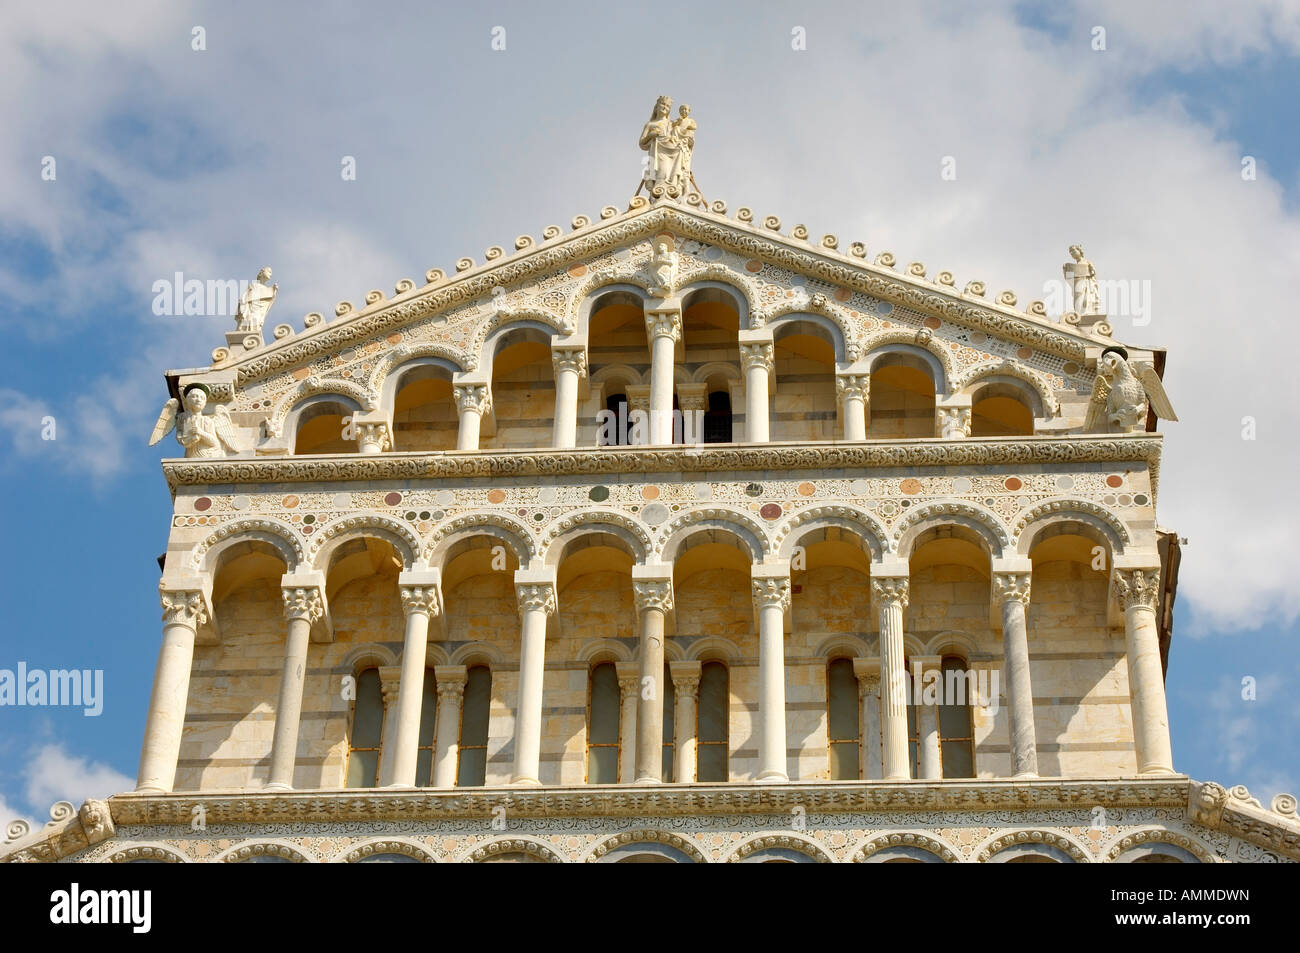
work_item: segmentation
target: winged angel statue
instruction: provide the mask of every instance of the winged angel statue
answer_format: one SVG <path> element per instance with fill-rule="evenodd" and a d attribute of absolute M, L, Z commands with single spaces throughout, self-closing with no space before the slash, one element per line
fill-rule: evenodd
<path fill-rule="evenodd" d="M 1178 420 L 1158 374 L 1151 363 L 1143 361 L 1128 362 L 1126 353 L 1110 349 L 1102 353 L 1084 425 L 1084 432 L 1104 432 L 1111 430 L 1123 433 L 1144 430 L 1149 400 L 1151 407 L 1160 418 L 1173 421 Z"/>
<path fill-rule="evenodd" d="M 177 441 L 185 448 L 185 456 L 189 458 L 217 458 L 241 452 L 237 432 L 227 408 L 219 404 L 215 405 L 211 413 L 203 413 L 210 394 L 209 389 L 201 384 L 190 384 L 183 392 L 184 410 L 175 398 L 168 400 L 162 410 L 149 441 L 149 446 L 154 446 L 175 428 Z"/>

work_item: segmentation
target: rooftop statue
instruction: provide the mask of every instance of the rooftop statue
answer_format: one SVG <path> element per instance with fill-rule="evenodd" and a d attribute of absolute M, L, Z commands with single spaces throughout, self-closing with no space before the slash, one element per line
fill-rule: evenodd
<path fill-rule="evenodd" d="M 661 95 L 656 102 L 650 119 L 644 127 L 639 142 L 640 148 L 650 155 L 641 185 L 654 197 L 679 197 L 688 193 L 693 185 L 691 170 L 691 158 L 697 124 L 690 116 L 690 106 L 682 105 L 677 121 L 671 119 L 671 98 Z"/>
<path fill-rule="evenodd" d="M 1108 349 L 1101 356 L 1084 426 L 1084 432 L 1114 432 L 1125 433 L 1140 432 L 1145 429 L 1149 397 L 1151 407 L 1159 417 L 1173 421 L 1178 420 L 1153 364 L 1143 361 L 1128 362 L 1126 354 L 1116 349 Z"/>
<path fill-rule="evenodd" d="M 1097 278 L 1095 269 L 1091 262 L 1084 258 L 1081 245 L 1070 245 L 1069 252 L 1074 261 L 1063 264 L 1064 277 L 1071 283 L 1073 298 L 1073 309 L 1081 318 L 1089 316 L 1104 315 L 1101 305 Z"/>
<path fill-rule="evenodd" d="M 218 458 L 241 452 L 236 429 L 226 407 L 220 404 L 214 405 L 212 413 L 204 413 L 209 397 L 209 389 L 201 384 L 191 384 L 183 391 L 184 411 L 181 410 L 181 402 L 174 398 L 167 401 L 161 412 L 148 444 L 152 447 L 175 428 L 177 441 L 184 447 L 186 458 Z"/>
<path fill-rule="evenodd" d="M 278 284 L 266 284 L 272 276 L 272 269 L 268 266 L 261 269 L 242 295 L 237 307 L 237 331 L 260 334 L 266 317 L 275 300 L 278 290 Z"/>

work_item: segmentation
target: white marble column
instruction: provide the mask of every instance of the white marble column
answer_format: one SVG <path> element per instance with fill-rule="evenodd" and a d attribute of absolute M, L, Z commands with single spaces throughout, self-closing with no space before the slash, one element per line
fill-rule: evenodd
<path fill-rule="evenodd" d="M 666 637 L 667 618 L 673 607 L 673 592 L 671 575 L 657 573 L 649 567 L 636 566 L 633 577 L 633 593 L 640 626 L 640 681 L 636 722 L 636 779 L 638 783 L 660 783 L 662 779 L 664 641 Z"/>
<path fill-rule="evenodd" d="M 668 310 L 649 311 L 644 316 L 651 349 L 650 444 L 671 444 L 672 436 L 675 347 L 682 338 L 682 317 L 679 308 Z"/>
<path fill-rule="evenodd" d="M 942 698 L 942 682 L 939 683 L 939 692 L 927 694 L 924 688 L 928 671 L 941 673 L 941 656 L 916 656 L 911 661 L 914 675 L 913 684 L 919 682 L 922 686 L 921 696 L 913 699 L 917 710 L 919 761 L 919 776 L 923 779 L 942 778 L 941 751 L 937 702 Z"/>
<path fill-rule="evenodd" d="M 588 367 L 585 347 L 566 347 L 552 348 L 552 357 L 555 376 L 555 405 L 553 427 L 553 447 L 562 449 L 575 448 L 577 436 L 577 413 L 580 381 L 585 376 Z"/>
<path fill-rule="evenodd" d="M 156 668 L 146 723 L 136 790 L 148 793 L 167 793 L 173 789 L 186 710 L 197 627 L 208 622 L 208 608 L 203 592 L 199 590 L 167 590 L 160 587 L 163 627 L 162 643 Z"/>
<path fill-rule="evenodd" d="M 860 750 L 861 778 L 865 780 L 878 780 L 882 778 L 880 671 L 880 658 L 854 658 L 854 672 L 858 682 L 860 714 Z"/>
<path fill-rule="evenodd" d="M 673 780 L 679 783 L 693 783 L 697 778 L 697 725 L 698 695 L 702 664 L 697 661 L 671 661 L 669 667 L 675 690 L 674 736 L 675 744 Z"/>
<path fill-rule="evenodd" d="M 267 790 L 291 790 L 292 786 L 300 732 L 301 711 L 308 651 L 312 625 L 324 615 L 323 593 L 320 589 L 308 587 L 282 588 L 282 597 L 287 627 L 285 654 L 275 718 L 270 770 Z"/>
<path fill-rule="evenodd" d="M 844 432 L 843 439 L 850 441 L 866 440 L 866 410 L 871 376 L 865 374 L 837 374 L 836 379 L 836 391 L 841 401 Z"/>
<path fill-rule="evenodd" d="M 619 736 L 620 752 L 618 774 L 620 782 L 632 784 L 636 779 L 637 735 L 637 712 L 640 684 L 640 668 L 636 663 L 616 663 L 616 669 L 620 693 L 620 727 Z"/>
<path fill-rule="evenodd" d="M 398 705 L 401 681 L 401 666 L 379 666 L 378 672 L 380 680 L 383 709 L 383 718 L 381 726 L 381 754 L 377 779 L 377 784 L 381 787 L 390 786 L 395 755 L 396 724 L 399 710 Z"/>
<path fill-rule="evenodd" d="M 759 663 L 760 673 L 759 726 L 759 760 L 757 780 L 761 782 L 788 782 L 786 731 L 784 648 L 784 616 L 792 604 L 789 573 L 755 566 L 752 577 L 752 593 L 759 624 Z"/>
<path fill-rule="evenodd" d="M 774 368 L 774 346 L 770 341 L 740 344 L 741 361 L 744 369 L 746 392 L 745 400 L 746 414 L 746 442 L 768 442 L 770 438 L 769 389 L 769 380 Z"/>
<path fill-rule="evenodd" d="M 441 602 L 439 586 L 430 579 L 405 581 L 407 577 L 427 575 L 423 572 L 410 572 L 399 575 L 399 590 L 406 621 L 401 668 L 401 681 L 397 707 L 390 786 L 415 787 L 417 762 L 427 654 L 427 644 L 430 619 L 440 614 Z"/>
<path fill-rule="evenodd" d="M 512 783 L 525 784 L 540 784 L 540 762 L 546 634 L 548 617 L 555 613 L 557 605 L 554 576 L 543 571 L 519 570 L 515 575 L 517 596 L 521 620 L 521 644 L 519 690 L 515 722 L 515 760 Z"/>
<path fill-rule="evenodd" d="M 478 450 L 479 445 L 482 416 L 487 413 L 491 405 L 491 394 L 487 384 L 456 384 L 453 388 L 459 415 L 458 440 L 457 450 Z"/>
<path fill-rule="evenodd" d="M 375 454 L 392 449 L 392 434 L 390 425 L 385 413 L 380 411 L 354 413 L 349 423 L 358 443 L 359 452 L 363 454 Z"/>
<path fill-rule="evenodd" d="M 998 572 L 995 567 L 992 577 L 993 598 L 1000 607 L 1003 635 L 1003 664 L 1010 742 L 1011 771 L 1013 777 L 1037 777 L 1036 737 L 1027 635 L 1026 608 L 1030 599 L 1031 575 L 1028 567 L 1016 572 Z"/>
<path fill-rule="evenodd" d="M 871 579 L 873 597 L 877 606 L 882 677 L 881 682 L 881 696 L 884 776 L 886 780 L 911 779 L 911 769 L 908 739 L 907 712 L 908 691 L 903 637 L 904 611 L 909 601 L 909 579 L 905 576 L 884 576 Z"/>
<path fill-rule="evenodd" d="M 1139 773 L 1174 773 L 1167 713 L 1167 706 L 1156 616 L 1160 592 L 1160 569 L 1153 568 L 1114 569 L 1113 588 L 1120 607 L 1124 614 L 1129 683 L 1135 744 Z"/>
<path fill-rule="evenodd" d="M 435 746 L 431 786 L 439 788 L 449 788 L 455 786 L 457 778 L 461 716 L 464 692 L 467 680 L 467 668 L 463 666 L 441 665 L 434 668 L 437 693 L 437 707 L 435 723 Z"/>

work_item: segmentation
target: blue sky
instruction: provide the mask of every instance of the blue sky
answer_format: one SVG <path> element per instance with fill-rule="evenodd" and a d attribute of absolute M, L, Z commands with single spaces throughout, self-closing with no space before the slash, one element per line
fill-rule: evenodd
<path fill-rule="evenodd" d="M 128 3 L 55 2 L 0 11 L 0 331 L 0 476 L 7 541 L 1 569 L 0 667 L 103 668 L 107 698 L 99 718 L 61 709 L 0 709 L 0 815 L 44 818 L 50 802 L 121 790 L 133 779 L 160 631 L 156 587 L 170 501 L 157 461 L 175 445 L 144 445 L 165 393 L 163 370 L 206 364 L 230 319 L 153 315 L 152 283 L 179 270 L 194 278 L 247 279 L 269 262 L 281 287 L 272 323 L 291 322 L 458 258 L 626 200 L 640 176 L 636 136 L 658 93 L 691 103 L 700 125 L 695 166 L 704 193 L 912 260 L 1033 299 L 1059 274 L 1067 245 L 1080 240 L 1102 275 L 1151 282 L 1152 323 L 1116 329 L 1120 339 L 1169 347 L 1167 385 L 1182 422 L 1168 425 L 1159 519 L 1187 537 L 1168 686 L 1176 766 L 1195 777 L 1248 785 L 1259 798 L 1300 787 L 1300 659 L 1291 549 L 1298 525 L 1288 502 L 1300 457 L 1290 434 L 1292 304 L 1287 300 L 1300 267 L 1300 147 L 1294 90 L 1300 86 L 1300 13 L 1285 3 L 916 4 L 823 3 L 794 15 L 779 4 L 538 5 L 501 3 L 445 14 L 426 4 L 276 6 L 144 1 Z M 957 179 L 940 179 L 943 157 L 956 157 Z M 356 158 L 356 181 L 340 178 L 343 157 Z M 44 417 L 56 418 L 56 440 L 40 439 Z M 1242 179 L 1241 157 L 1255 158 L 1257 178 Z M 56 179 L 41 180 L 44 156 L 56 159 Z M 1256 440 L 1240 438 L 1245 416 L 1256 419 Z M 1241 698 L 1245 676 L 1257 679 L 1256 700 Z M 506 49 L 491 49 L 496 26 L 505 27 Z"/>

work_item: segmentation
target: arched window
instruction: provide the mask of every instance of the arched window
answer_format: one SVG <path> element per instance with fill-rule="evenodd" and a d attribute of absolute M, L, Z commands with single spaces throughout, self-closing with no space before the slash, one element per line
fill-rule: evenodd
<path fill-rule="evenodd" d="M 919 356 L 905 353 L 886 353 L 873 362 L 870 379 L 869 402 L 870 421 L 867 432 L 869 438 L 935 437 L 935 402 L 936 384 L 929 363 Z"/>
<path fill-rule="evenodd" d="M 828 749 L 831 780 L 855 780 L 859 778 L 860 715 L 857 682 L 851 659 L 839 658 L 830 662 L 827 675 L 828 713 Z"/>
<path fill-rule="evenodd" d="M 974 682 L 969 676 L 967 664 L 962 658 L 952 656 L 942 658 L 941 671 L 944 679 L 942 697 L 945 703 L 938 706 L 938 720 L 941 748 L 942 775 L 946 778 L 975 778 L 974 763 L 973 725 L 971 707 Z"/>
<path fill-rule="evenodd" d="M 469 668 L 464 691 L 460 732 L 458 775 L 457 785 L 461 787 L 483 786 L 485 782 L 492 681 L 491 671 L 487 666 L 479 665 Z"/>
<path fill-rule="evenodd" d="M 717 390 L 708 394 L 708 409 L 705 414 L 703 439 L 705 443 L 732 443 L 732 414 L 730 394 L 724 390 Z"/>
<path fill-rule="evenodd" d="M 355 436 L 349 438 L 344 435 L 345 420 L 356 413 L 351 404 L 341 400 L 320 399 L 311 401 L 297 415 L 294 448 L 294 454 L 318 454 L 357 453 L 359 448 Z"/>
<path fill-rule="evenodd" d="M 620 691 L 615 664 L 602 662 L 590 671 L 587 735 L 587 783 L 596 784 L 617 783 L 620 752 Z"/>
<path fill-rule="evenodd" d="M 728 781 L 729 731 L 729 682 L 727 667 L 719 662 L 709 662 L 702 665 L 699 687 L 697 723 L 697 781 Z"/>
<path fill-rule="evenodd" d="M 1032 436 L 1034 432 L 1034 411 L 1027 403 L 1023 390 L 1017 386 L 1005 383 L 994 382 L 982 387 L 973 395 L 971 419 L 971 436 Z"/>
<path fill-rule="evenodd" d="M 380 677 L 377 668 L 370 668 L 363 671 L 357 676 L 350 720 L 348 757 L 345 786 L 351 788 L 368 788 L 377 786 L 382 739 L 382 726 L 384 713 Z"/>
<path fill-rule="evenodd" d="M 675 741 L 675 688 L 668 665 L 665 663 L 663 681 L 664 688 L 663 693 L 662 735 L 663 745 L 661 776 L 664 781 L 671 781 L 674 777 Z"/>
<path fill-rule="evenodd" d="M 435 724 L 437 708 L 437 694 L 435 672 L 431 669 L 426 669 L 424 678 L 421 708 L 416 771 L 416 786 L 432 785 L 432 767 L 435 743 Z"/>

